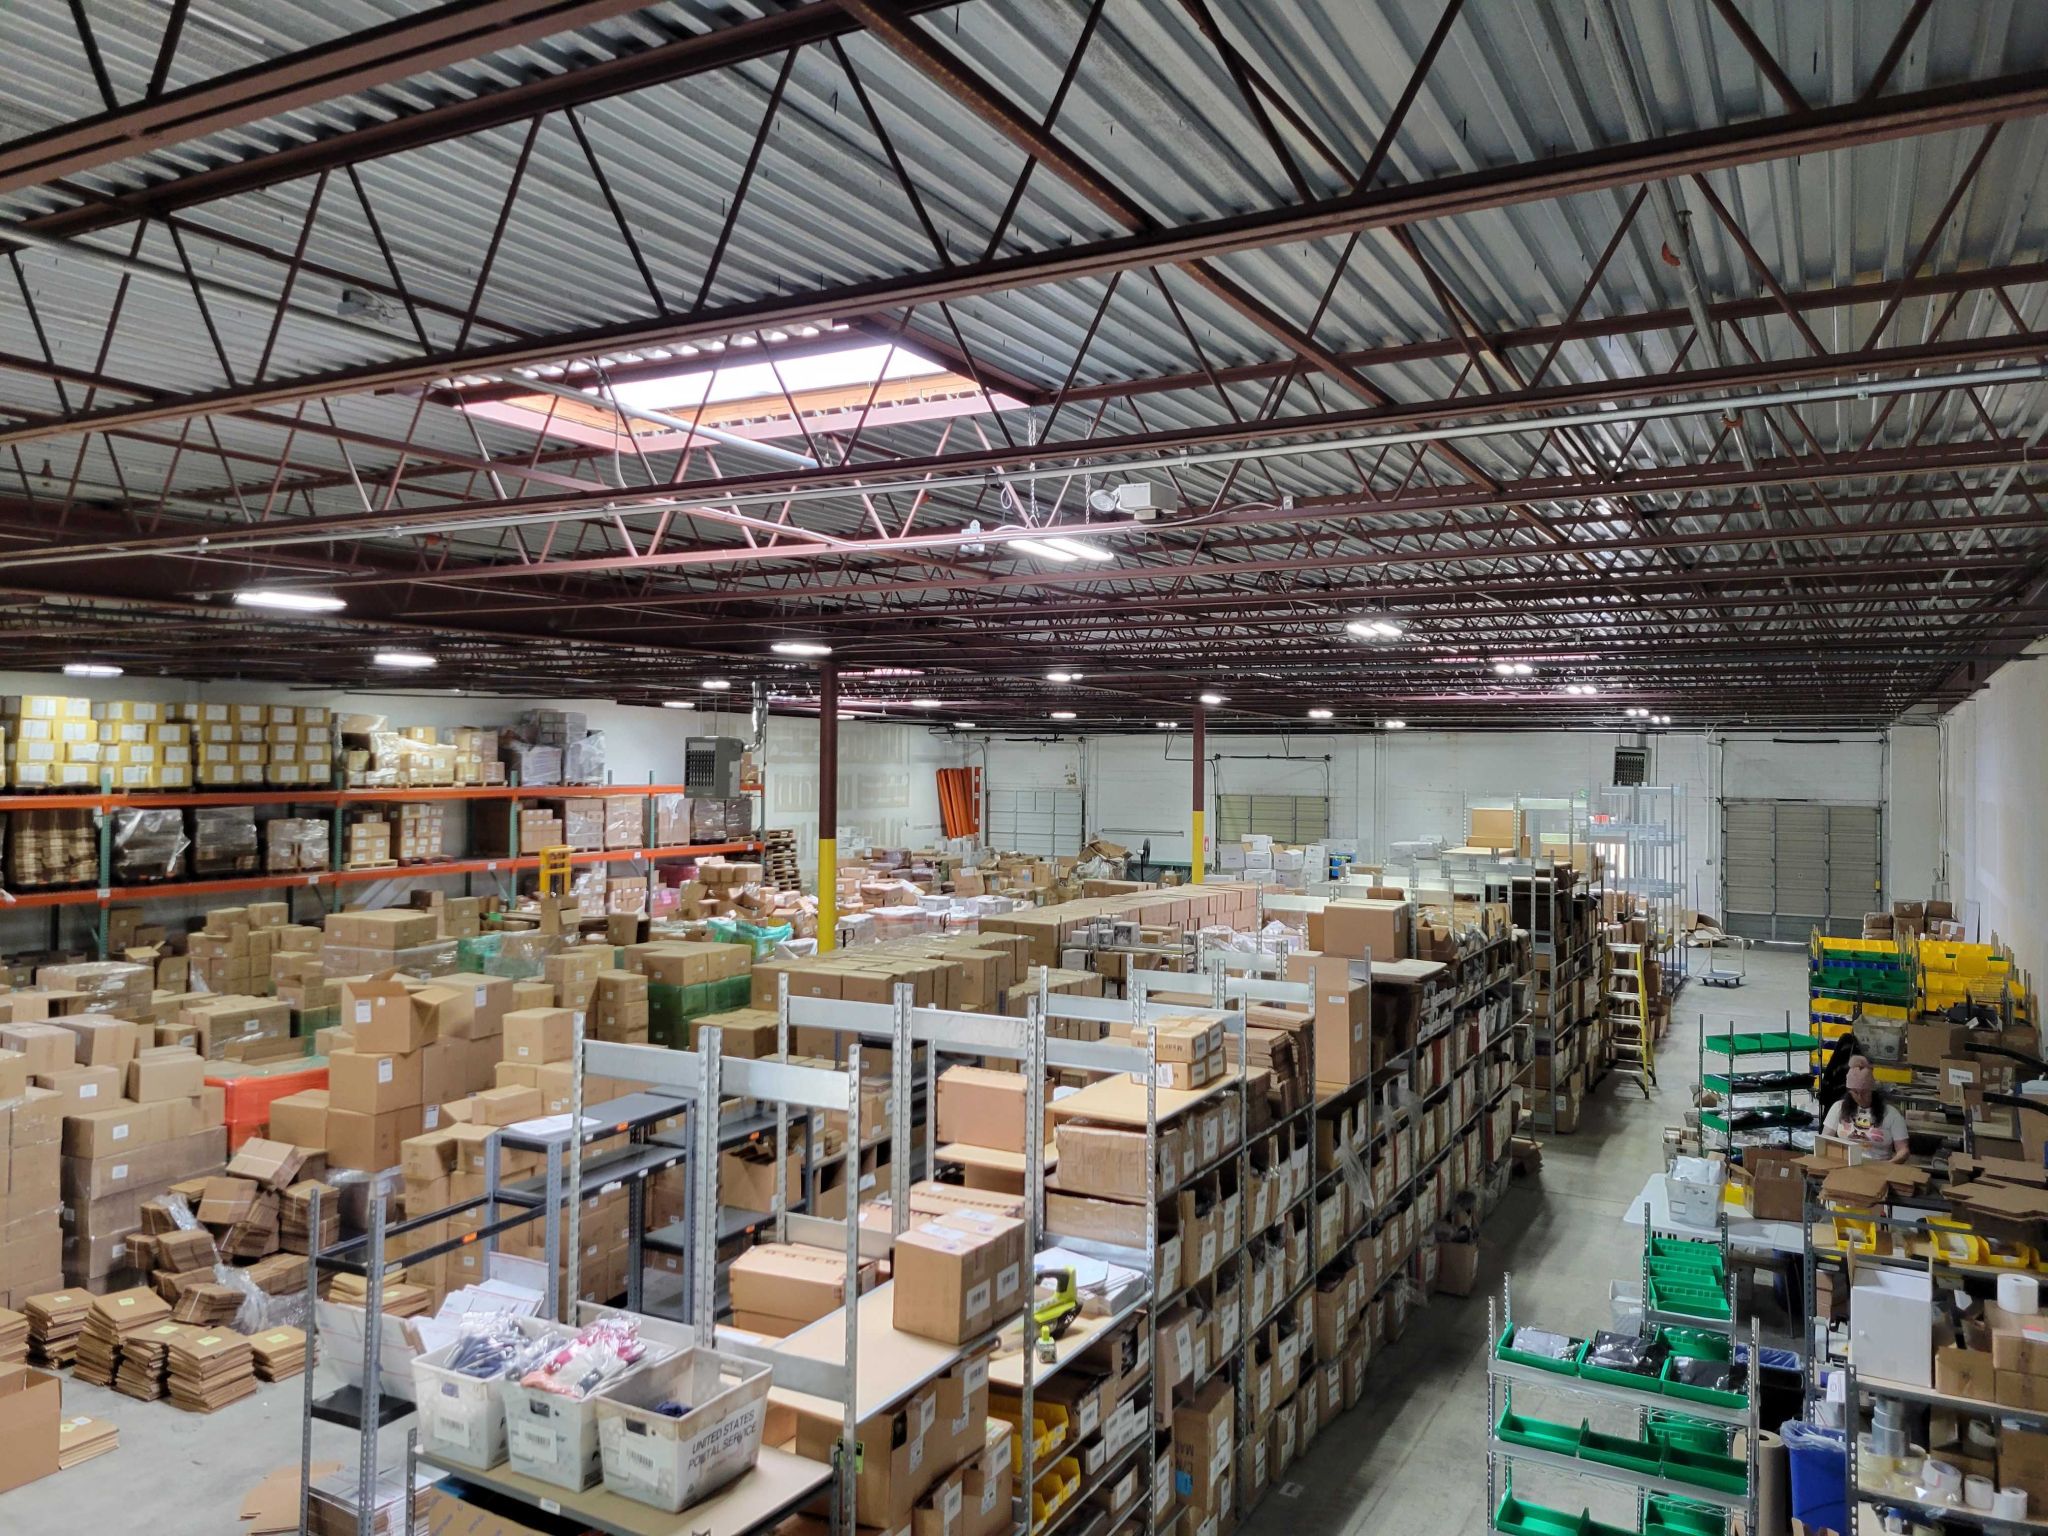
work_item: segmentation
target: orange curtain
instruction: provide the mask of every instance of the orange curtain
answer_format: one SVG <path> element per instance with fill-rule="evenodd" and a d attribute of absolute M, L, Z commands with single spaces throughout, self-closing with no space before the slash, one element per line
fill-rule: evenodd
<path fill-rule="evenodd" d="M 979 834 L 978 768 L 948 768 L 936 770 L 936 775 L 944 835 L 950 838 Z"/>

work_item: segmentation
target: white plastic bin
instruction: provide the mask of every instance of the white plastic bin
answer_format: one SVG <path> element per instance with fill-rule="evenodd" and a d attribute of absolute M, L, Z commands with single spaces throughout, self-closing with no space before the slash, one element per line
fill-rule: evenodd
<path fill-rule="evenodd" d="M 503 1383 L 507 1457 L 514 1471 L 575 1492 L 596 1484 L 600 1476 L 596 1405 L 598 1396 L 579 1401 L 541 1389 L 524 1387 L 515 1379 Z M 667 1346 L 642 1339 L 647 1353 L 612 1385 L 617 1387 L 675 1352 Z M 563 1325 L 522 1320 L 522 1327 L 563 1341 L 574 1337 L 576 1331 Z"/>
<path fill-rule="evenodd" d="M 1668 1210 L 1672 1223 L 1697 1227 L 1712 1227 L 1717 1224 L 1724 1176 L 1723 1165 L 1713 1160 L 1694 1157 L 1675 1158 L 1665 1177 Z"/>
<path fill-rule="evenodd" d="M 677 1514 L 720 1490 L 757 1463 L 763 1437 L 770 1372 L 768 1366 L 694 1347 L 671 1359 L 645 1369 L 605 1390 L 595 1399 L 603 1481 L 608 1491 Z M 672 1399 L 688 1409 L 680 1418 L 654 1412 L 655 1405 Z"/>
<path fill-rule="evenodd" d="M 413 1360 L 416 1407 L 420 1418 L 421 1451 L 479 1471 L 488 1471 L 506 1460 L 506 1425 L 504 1405 L 504 1376 L 482 1378 L 447 1368 L 447 1361 L 461 1345 L 458 1341 Z"/>

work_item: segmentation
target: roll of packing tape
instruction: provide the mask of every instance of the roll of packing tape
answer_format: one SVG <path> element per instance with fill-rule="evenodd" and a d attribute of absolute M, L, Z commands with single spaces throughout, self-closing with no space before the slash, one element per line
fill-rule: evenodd
<path fill-rule="evenodd" d="M 2028 1493 L 2025 1488 L 2008 1486 L 1998 1489 L 1993 1499 L 1992 1512 L 1999 1519 L 2019 1520 L 2027 1517 Z"/>
<path fill-rule="evenodd" d="M 1963 1476 L 1957 1467 L 1930 1455 L 1923 1463 L 1921 1470 L 1921 1483 L 1936 1501 L 1956 1501 L 1961 1497 L 1963 1490 Z"/>
<path fill-rule="evenodd" d="M 1997 1284 L 1998 1305 L 2006 1312 L 2020 1314 L 2033 1314 L 2039 1311 L 2040 1287 L 2038 1279 L 2033 1275 L 2014 1272 L 2000 1273 Z"/>
<path fill-rule="evenodd" d="M 1991 1479 L 1980 1475 L 1970 1475 L 1964 1481 L 1964 1502 L 1969 1509 L 1987 1513 L 1993 1510 L 1995 1488 Z"/>

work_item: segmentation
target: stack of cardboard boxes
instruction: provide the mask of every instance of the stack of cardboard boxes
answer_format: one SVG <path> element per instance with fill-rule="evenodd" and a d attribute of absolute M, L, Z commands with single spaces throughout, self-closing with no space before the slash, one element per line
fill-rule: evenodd
<path fill-rule="evenodd" d="M 186 1047 L 144 1045 L 139 1027 L 125 1020 L 88 1016 L 0 1029 L 0 1040 L 28 1056 L 32 1080 L 55 1092 L 62 1121 L 60 1183 L 63 1199 L 63 1267 L 66 1283 L 96 1289 L 132 1268 L 127 1241 L 142 1225 L 141 1206 L 182 1180 L 220 1168 L 225 1163 L 224 1093 L 204 1082 L 205 1061 Z"/>
<path fill-rule="evenodd" d="M 331 1167 L 376 1170 L 399 1165 L 401 1144 L 428 1129 L 430 1112 L 438 1123 L 440 1105 L 466 1096 L 475 1080 L 476 1059 L 492 1037 L 473 1034 L 504 1017 L 502 1010 L 480 1021 L 477 996 L 497 993 L 494 980 L 452 976 L 430 985 L 410 985 L 390 975 L 341 983 L 341 1030 L 350 1043 L 330 1049 L 327 1097 L 320 1128 L 328 1162 Z M 276 1109 L 273 1105 L 272 1130 L 277 1133 Z"/>
<path fill-rule="evenodd" d="M 62 1284 L 62 1233 L 59 1220 L 60 1180 L 61 1093 L 31 1084 L 31 1061 L 45 1058 L 9 1043 L 10 1027 L 0 1027 L 0 1128 L 4 1128 L 6 1174 L 4 1199 L 0 1199 L 0 1304 L 18 1311 L 25 1297 L 54 1289 Z"/>

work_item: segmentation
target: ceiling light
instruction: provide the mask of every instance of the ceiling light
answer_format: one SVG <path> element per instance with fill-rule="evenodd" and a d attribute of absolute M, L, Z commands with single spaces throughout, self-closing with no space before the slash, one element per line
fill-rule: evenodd
<path fill-rule="evenodd" d="M 1076 713 L 1072 711 L 1052 711 L 1050 718 L 1057 720 L 1072 720 L 1077 718 Z"/>
<path fill-rule="evenodd" d="M 1671 717 L 1667 715 L 1660 715 L 1656 717 L 1656 723 L 1663 725 L 1667 725 L 1671 724 Z"/>
<path fill-rule="evenodd" d="M 1177 728 L 1177 722 L 1166 720 L 1155 721 L 1156 728 L 1172 730 Z"/>
<path fill-rule="evenodd" d="M 1047 539 L 1031 541 L 1026 545 L 1026 552 L 1042 558 L 1061 563 L 1070 563 L 1080 559 L 1079 555 L 1065 547 L 1063 541 Z"/>
<path fill-rule="evenodd" d="M 1390 719 L 1383 722 L 1384 728 L 1390 730 L 1401 730 L 1406 728 L 1406 724 L 1405 720 L 1397 719 Z"/>
<path fill-rule="evenodd" d="M 968 730 L 975 729 L 977 724 L 973 721 L 967 720 L 960 720 L 953 722 L 953 727 L 957 729 Z"/>
<path fill-rule="evenodd" d="M 1383 618 L 1359 618 L 1347 622 L 1344 627 L 1349 634 L 1362 639 L 1399 639 L 1405 632 L 1403 626 Z"/>
<path fill-rule="evenodd" d="M 374 664 L 383 668 L 403 670 L 425 670 L 437 666 L 437 659 L 431 655 L 409 651 L 378 651 L 373 656 Z"/>
<path fill-rule="evenodd" d="M 1528 676 L 1533 674 L 1534 670 L 1533 666 L 1525 662 L 1517 662 L 1512 664 L 1511 671 L 1514 676 Z"/>
<path fill-rule="evenodd" d="M 926 698 L 910 700 L 912 707 L 927 710 L 942 708 L 942 700 Z"/>
<path fill-rule="evenodd" d="M 327 594 L 289 589 L 245 589 L 233 593 L 233 601 L 238 605 L 304 612 L 337 612 L 347 607 L 344 600 Z"/>
<path fill-rule="evenodd" d="M 1312 708 L 1307 712 L 1309 718 L 1317 720 L 1328 720 L 1333 718 L 1333 711 L 1326 708 Z"/>
<path fill-rule="evenodd" d="M 1213 693 L 1204 693 L 1199 696 L 1199 702 L 1206 706 L 1213 706 L 1220 705 L 1226 702 L 1225 696 Z"/>
<path fill-rule="evenodd" d="M 694 702 L 687 700 L 664 700 L 661 707 L 676 710 L 690 710 L 695 708 Z"/>
<path fill-rule="evenodd" d="M 1117 558 L 1116 552 L 1100 544 L 1080 539 L 1057 537 L 1030 541 L 1033 553 L 1052 554 L 1055 559 L 1067 560 L 1082 559 L 1099 562 L 1114 562 Z"/>
<path fill-rule="evenodd" d="M 1493 663 L 1493 671 L 1498 675 L 1505 677 L 1513 674 L 1513 664 L 1503 661 Z"/>
<path fill-rule="evenodd" d="M 707 691 L 721 692 L 730 690 L 732 686 L 730 680 L 719 678 L 701 680 L 699 685 L 700 689 Z"/>
<path fill-rule="evenodd" d="M 1082 674 L 1078 672 L 1064 671 L 1051 671 L 1045 674 L 1047 681 L 1059 684 L 1071 683 L 1080 680 Z"/>
<path fill-rule="evenodd" d="M 790 640 L 784 640 L 771 643 L 771 651 L 779 655 L 806 657 L 818 657 L 830 655 L 833 649 L 828 645 L 812 641 Z"/>
<path fill-rule="evenodd" d="M 65 664 L 62 670 L 66 676 L 93 678 L 111 678 L 123 675 L 123 668 L 117 665 L 100 663 L 75 662 Z"/>
<path fill-rule="evenodd" d="M 1580 692 L 1586 696 L 1594 696 L 1598 694 L 1599 690 L 1597 686 L 1589 683 L 1580 685 Z"/>

